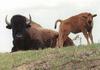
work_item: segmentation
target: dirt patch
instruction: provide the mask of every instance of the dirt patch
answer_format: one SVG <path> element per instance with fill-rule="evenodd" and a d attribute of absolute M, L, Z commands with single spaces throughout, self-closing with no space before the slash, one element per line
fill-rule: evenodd
<path fill-rule="evenodd" d="M 85 60 L 81 61 L 76 61 L 74 60 L 63 64 L 59 66 L 57 66 L 57 70 L 59 69 L 60 70 L 100 70 L 100 60 L 98 59 L 96 60 L 87 60 L 89 61 Z M 31 62 L 27 64 L 23 64 L 14 68 L 14 70 L 54 70 L 53 67 L 51 67 L 50 63 L 47 61 L 38 61 L 36 62 Z M 55 67 L 54 66 L 54 68 L 55 68 Z"/>
<path fill-rule="evenodd" d="M 66 64 L 65 63 L 66 70 L 100 70 L 100 60 L 84 60 L 82 61 L 72 61 Z M 64 68 L 64 70 L 65 70 L 65 69 Z"/>
<path fill-rule="evenodd" d="M 46 61 L 38 61 L 36 62 L 32 62 L 23 64 L 13 68 L 15 70 L 50 70 L 50 66 L 48 62 Z"/>

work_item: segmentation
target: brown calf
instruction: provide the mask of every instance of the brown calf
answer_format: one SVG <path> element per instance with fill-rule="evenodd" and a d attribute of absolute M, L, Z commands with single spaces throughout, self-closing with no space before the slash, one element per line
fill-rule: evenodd
<path fill-rule="evenodd" d="M 93 17 L 97 16 L 97 14 L 92 15 L 91 13 L 86 12 L 82 13 L 81 13 L 77 15 L 71 17 L 67 19 L 63 20 L 58 19 L 55 24 L 55 29 L 58 22 L 60 22 L 61 23 L 59 27 L 59 35 L 58 40 L 56 46 L 59 47 L 63 47 L 64 42 L 70 33 L 71 32 L 77 34 L 75 33 L 83 32 L 84 35 L 86 39 L 88 44 L 90 44 L 89 39 L 90 37 L 91 42 L 94 43 L 93 40 L 92 33 L 93 21 Z"/>

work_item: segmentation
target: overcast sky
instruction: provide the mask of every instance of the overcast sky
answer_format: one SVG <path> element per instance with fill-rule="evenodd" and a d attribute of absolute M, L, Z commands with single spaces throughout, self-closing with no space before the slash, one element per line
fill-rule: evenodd
<path fill-rule="evenodd" d="M 100 23 L 99 17 L 100 19 L 100 8 L 98 7 L 100 7 L 99 3 L 100 5 L 100 0 L 0 0 L 0 52 L 9 52 L 11 49 L 13 45 L 12 44 L 12 37 L 11 30 L 5 29 L 6 25 L 4 21 L 6 15 L 8 15 L 8 19 L 10 23 L 10 19 L 13 15 L 17 14 L 21 14 L 27 17 L 30 13 L 32 17 L 32 20 L 42 25 L 43 27 L 53 29 L 54 31 L 54 24 L 56 20 L 60 18 L 61 19 L 65 19 L 71 16 L 78 14 L 82 12 L 90 12 L 94 14 L 96 13 L 98 16 L 94 18 L 94 23 L 93 32 L 94 42 L 100 42 L 100 33 L 99 31 L 100 25 L 99 21 Z M 78 34 L 82 37 L 82 43 L 85 44 L 86 44 L 86 41 L 82 34 Z M 70 34 L 71 39 L 72 38 L 76 36 L 75 34 Z M 79 44 L 79 41 L 75 41 L 74 40 L 75 44 Z"/>

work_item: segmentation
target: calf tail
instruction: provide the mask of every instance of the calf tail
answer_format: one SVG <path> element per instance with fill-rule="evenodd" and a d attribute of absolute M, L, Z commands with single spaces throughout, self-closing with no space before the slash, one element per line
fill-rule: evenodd
<path fill-rule="evenodd" d="M 58 22 L 62 23 L 62 20 L 58 19 L 55 23 L 55 27 L 54 27 L 56 30 L 57 24 Z"/>

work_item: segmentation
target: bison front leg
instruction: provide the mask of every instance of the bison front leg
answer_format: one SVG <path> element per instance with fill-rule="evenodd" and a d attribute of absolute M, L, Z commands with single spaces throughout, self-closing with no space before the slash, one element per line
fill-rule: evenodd
<path fill-rule="evenodd" d="M 18 51 L 18 47 L 15 41 L 13 41 L 13 46 L 11 50 L 11 52 L 13 52 Z"/>
<path fill-rule="evenodd" d="M 12 52 L 14 52 L 18 50 L 16 47 L 13 47 L 11 51 Z"/>

